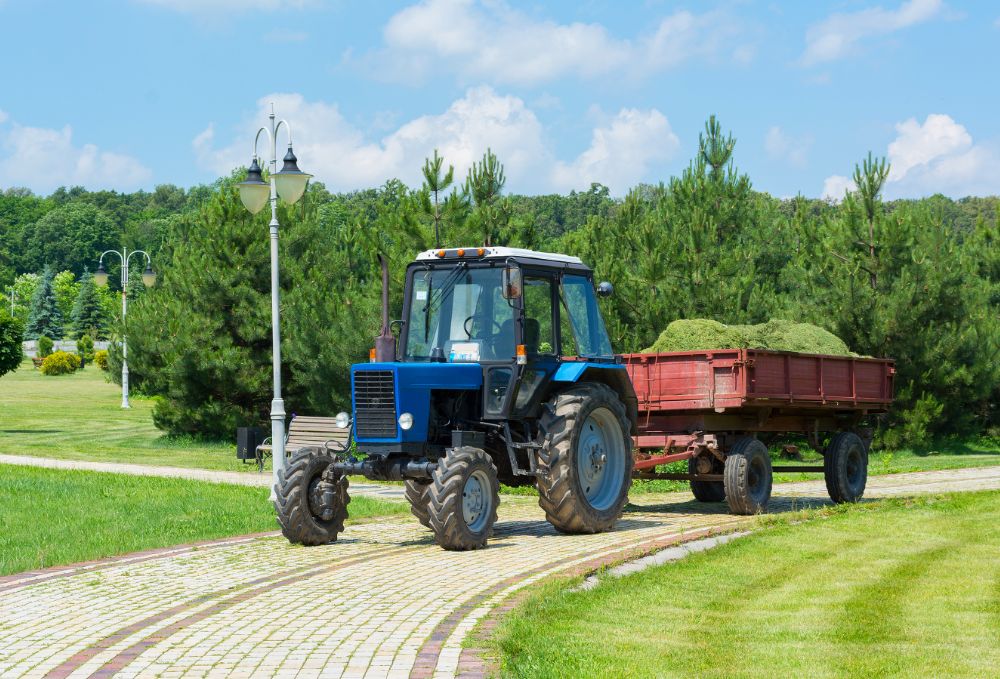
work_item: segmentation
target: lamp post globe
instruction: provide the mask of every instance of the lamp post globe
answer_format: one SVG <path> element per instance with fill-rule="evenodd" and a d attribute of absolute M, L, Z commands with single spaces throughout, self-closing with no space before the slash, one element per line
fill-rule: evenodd
<path fill-rule="evenodd" d="M 141 276 L 144 286 L 148 288 L 153 286 L 156 281 L 156 274 L 151 267 L 151 265 L 147 265 Z"/>
<path fill-rule="evenodd" d="M 248 211 L 255 215 L 262 210 L 270 198 L 271 188 L 269 184 L 263 181 L 262 172 L 255 155 L 248 170 L 246 179 L 238 184 L 241 200 Z"/>
<path fill-rule="evenodd" d="M 287 152 L 283 159 L 283 169 L 275 175 L 276 190 L 280 198 L 287 204 L 294 204 L 301 198 L 312 175 L 302 172 L 297 165 L 297 160 L 290 143 Z"/>
<path fill-rule="evenodd" d="M 108 274 L 101 263 L 98 268 L 94 275 L 94 280 L 96 284 L 100 287 L 106 287 L 108 283 Z"/>

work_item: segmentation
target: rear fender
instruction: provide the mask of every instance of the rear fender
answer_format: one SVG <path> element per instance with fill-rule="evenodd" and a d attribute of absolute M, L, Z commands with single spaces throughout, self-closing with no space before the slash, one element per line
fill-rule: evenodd
<path fill-rule="evenodd" d="M 636 394 L 625 367 L 620 364 L 582 362 L 563 362 L 556 371 L 553 377 L 552 389 L 557 390 L 566 383 L 593 382 L 605 384 L 615 391 L 625 406 L 631 426 L 631 435 L 637 435 L 638 402 Z"/>

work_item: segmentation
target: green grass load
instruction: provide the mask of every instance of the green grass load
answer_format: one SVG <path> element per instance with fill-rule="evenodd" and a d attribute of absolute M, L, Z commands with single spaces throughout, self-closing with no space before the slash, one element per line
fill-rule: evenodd
<path fill-rule="evenodd" d="M 709 319 L 681 319 L 670 323 L 650 348 L 643 349 L 643 353 L 662 353 L 666 352 L 742 348 L 764 349 L 839 356 L 856 356 L 841 339 L 820 327 L 810 324 L 777 319 L 755 325 L 728 325 Z"/>

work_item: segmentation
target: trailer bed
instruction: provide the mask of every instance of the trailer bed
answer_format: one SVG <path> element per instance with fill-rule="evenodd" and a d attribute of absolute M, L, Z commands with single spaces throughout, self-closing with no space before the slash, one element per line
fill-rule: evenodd
<path fill-rule="evenodd" d="M 887 411 L 893 397 L 894 361 L 886 359 L 832 356 L 752 349 L 725 349 L 719 350 L 622 355 L 622 360 L 631 379 L 638 401 L 638 434 L 634 441 L 639 451 L 662 449 L 664 454 L 636 464 L 638 468 L 648 468 L 653 460 L 684 459 L 685 453 L 670 454 L 671 450 L 690 448 L 693 441 L 706 434 L 732 432 L 800 432 L 804 434 L 823 431 L 834 431 L 857 425 L 863 418 Z"/>

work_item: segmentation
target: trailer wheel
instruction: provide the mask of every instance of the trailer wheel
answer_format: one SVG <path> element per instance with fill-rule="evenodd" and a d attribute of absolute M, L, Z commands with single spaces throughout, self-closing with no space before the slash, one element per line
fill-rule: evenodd
<path fill-rule="evenodd" d="M 283 535 L 292 543 L 314 546 L 333 542 L 344 529 L 344 522 L 348 516 L 347 506 L 350 501 L 348 490 L 348 479 L 342 475 L 324 474 L 336 457 L 318 448 L 302 448 L 293 453 L 274 488 L 276 497 L 274 504 Z"/>
<path fill-rule="evenodd" d="M 537 479 L 540 506 L 545 512 L 547 520 L 558 530 L 565 533 L 594 533 L 610 530 L 622 513 L 632 481 L 633 459 L 630 425 L 624 406 L 614 391 L 604 384 L 579 384 L 557 396 L 547 405 L 540 424 L 545 439 L 537 455 L 541 474 Z"/>
<path fill-rule="evenodd" d="M 718 482 L 691 480 L 690 485 L 692 493 L 697 501 L 709 503 L 715 503 L 724 501 L 726 497 L 724 482 Z M 696 458 L 688 458 L 688 474 L 698 474 L 698 467 Z M 713 459 L 711 473 L 719 473 L 719 463 Z"/>
<path fill-rule="evenodd" d="M 833 437 L 824 454 L 824 473 L 827 489 L 832 500 L 837 503 L 855 503 L 862 498 L 866 486 L 867 478 L 868 455 L 866 446 L 858 435 L 852 432 L 840 432 Z"/>
<path fill-rule="evenodd" d="M 434 533 L 437 544 L 447 550 L 462 551 L 485 547 L 497 518 L 497 509 L 499 502 L 499 484 L 496 467 L 488 454 L 481 449 L 466 446 L 458 448 L 449 448 L 432 474 L 432 480 L 426 489 L 429 500 L 427 507 L 430 527 Z"/>
<path fill-rule="evenodd" d="M 728 453 L 725 463 L 724 474 L 725 497 L 732 513 L 742 515 L 760 514 L 766 511 L 772 488 L 772 467 L 767 447 L 760 441 L 750 436 L 739 439 Z"/>
<path fill-rule="evenodd" d="M 411 512 L 424 527 L 431 528 L 429 510 L 428 505 L 430 501 L 429 490 L 431 483 L 408 479 L 405 482 L 405 496 L 410 505 Z"/>

